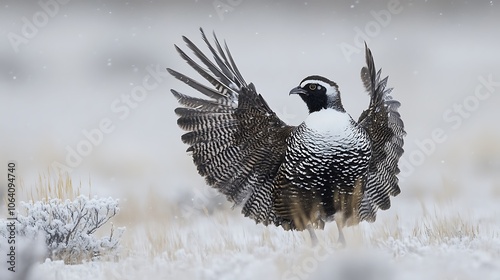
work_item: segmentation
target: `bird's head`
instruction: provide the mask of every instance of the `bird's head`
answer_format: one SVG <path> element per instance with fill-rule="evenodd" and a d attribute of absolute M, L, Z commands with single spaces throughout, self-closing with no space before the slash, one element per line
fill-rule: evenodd
<path fill-rule="evenodd" d="M 340 111 L 345 112 L 340 99 L 340 93 L 338 87 L 336 83 L 325 78 L 320 76 L 314 75 L 316 76 L 310 76 L 304 79 L 300 82 L 299 86 L 294 88 L 290 91 L 290 95 L 293 94 L 298 94 L 306 104 L 309 110 L 309 114 L 323 109 L 332 108 Z"/>

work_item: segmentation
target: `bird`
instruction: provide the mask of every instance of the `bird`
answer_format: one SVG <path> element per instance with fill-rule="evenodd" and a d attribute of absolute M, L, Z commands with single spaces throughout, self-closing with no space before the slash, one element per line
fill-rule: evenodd
<path fill-rule="evenodd" d="M 371 51 L 365 43 L 366 66 L 361 68 L 361 80 L 370 98 L 369 106 L 356 121 L 347 113 L 342 104 L 339 86 L 329 79 L 318 75 L 309 75 L 290 90 L 289 95 L 298 95 L 305 103 L 310 114 L 297 126 L 287 124 L 278 117 L 252 83 L 246 82 L 236 64 L 226 42 L 222 45 L 214 31 L 212 43 L 206 36 L 204 30 L 200 28 L 201 36 L 207 48 L 208 56 L 186 37 L 181 37 L 196 59 L 194 59 L 176 45 L 174 46 L 180 57 L 208 83 L 202 83 L 170 68 L 166 69 L 172 76 L 204 95 L 204 99 L 184 94 L 174 89 L 170 90 L 181 106 L 175 109 L 178 126 L 187 132 L 181 136 L 181 141 L 188 145 L 187 151 L 191 156 L 199 174 L 205 178 L 207 184 L 216 189 L 235 205 L 240 206 L 242 214 L 265 226 L 272 225 L 288 230 L 309 231 L 313 244 L 318 243 L 314 229 L 324 229 L 326 222 L 335 222 L 338 229 L 338 242 L 345 247 L 344 227 L 356 225 L 362 221 L 375 222 L 377 210 L 388 210 L 391 205 L 390 197 L 400 193 L 397 176 L 399 172 L 398 162 L 403 153 L 405 130 L 398 108 L 402 105 L 391 96 L 392 88 L 387 87 L 388 77 L 381 78 L 381 69 L 376 71 Z"/>

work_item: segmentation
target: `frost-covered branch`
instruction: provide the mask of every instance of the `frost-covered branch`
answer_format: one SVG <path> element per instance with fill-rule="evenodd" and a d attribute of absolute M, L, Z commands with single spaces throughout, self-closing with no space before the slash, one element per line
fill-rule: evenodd
<path fill-rule="evenodd" d="M 73 200 L 51 199 L 47 201 L 27 202 L 21 202 L 20 206 L 25 211 L 19 211 L 17 219 L 19 224 L 18 229 L 18 234 L 29 238 L 36 236 L 38 232 L 44 232 L 49 253 L 48 257 L 52 259 L 61 259 L 68 263 L 78 263 L 84 260 L 88 260 L 111 253 L 116 254 L 124 228 L 116 228 L 112 227 L 109 235 L 101 238 L 96 238 L 93 234 L 119 212 L 118 200 L 110 198 L 89 198 L 85 196 L 80 196 Z"/>

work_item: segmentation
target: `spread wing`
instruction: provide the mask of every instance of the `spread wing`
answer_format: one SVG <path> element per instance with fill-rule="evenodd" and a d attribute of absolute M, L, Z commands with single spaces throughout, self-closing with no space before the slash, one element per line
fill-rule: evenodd
<path fill-rule="evenodd" d="M 213 86 L 208 87 L 172 69 L 167 69 L 173 76 L 208 97 L 208 99 L 202 99 L 182 94 L 172 89 L 173 94 L 183 106 L 174 110 L 179 117 L 177 122 L 180 127 L 188 132 L 182 136 L 182 141 L 190 146 L 187 151 L 192 153 L 193 160 L 200 174 L 205 177 L 207 183 L 220 191 L 232 202 L 243 206 L 242 213 L 259 222 L 267 224 L 275 221 L 275 215 L 272 206 L 273 181 L 284 158 L 286 147 L 286 139 L 293 129 L 278 118 L 252 84 L 247 84 L 237 68 L 226 44 L 224 51 L 214 33 L 215 48 L 207 39 L 201 28 L 202 37 L 211 53 L 215 62 L 211 60 L 187 38 L 183 37 L 185 42 L 206 69 L 201 66 L 175 45 L 181 57 L 195 70 Z"/>
<path fill-rule="evenodd" d="M 358 121 L 359 125 L 365 129 L 369 135 L 372 143 L 372 158 L 370 162 L 367 179 L 365 187 L 365 192 L 360 205 L 359 215 L 360 220 L 374 221 L 376 216 L 377 209 L 385 210 L 390 208 L 390 195 L 395 196 L 400 193 L 397 175 L 400 171 L 398 167 L 398 162 L 403 152 L 403 137 L 407 134 L 404 130 L 404 125 L 398 112 L 400 102 L 393 99 L 391 95 L 392 88 L 386 88 L 388 76 L 381 80 L 381 70 L 376 72 L 372 55 L 365 43 L 366 58 L 367 66 L 362 68 L 361 73 L 361 77 L 365 87 L 371 98 L 369 108 L 362 113 Z"/>

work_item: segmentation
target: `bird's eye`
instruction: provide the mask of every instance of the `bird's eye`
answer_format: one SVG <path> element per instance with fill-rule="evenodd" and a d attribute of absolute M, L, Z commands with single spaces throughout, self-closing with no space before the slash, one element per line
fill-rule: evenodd
<path fill-rule="evenodd" d="M 310 90 L 315 90 L 316 88 L 316 84 L 310 84 L 309 87 Z"/>

